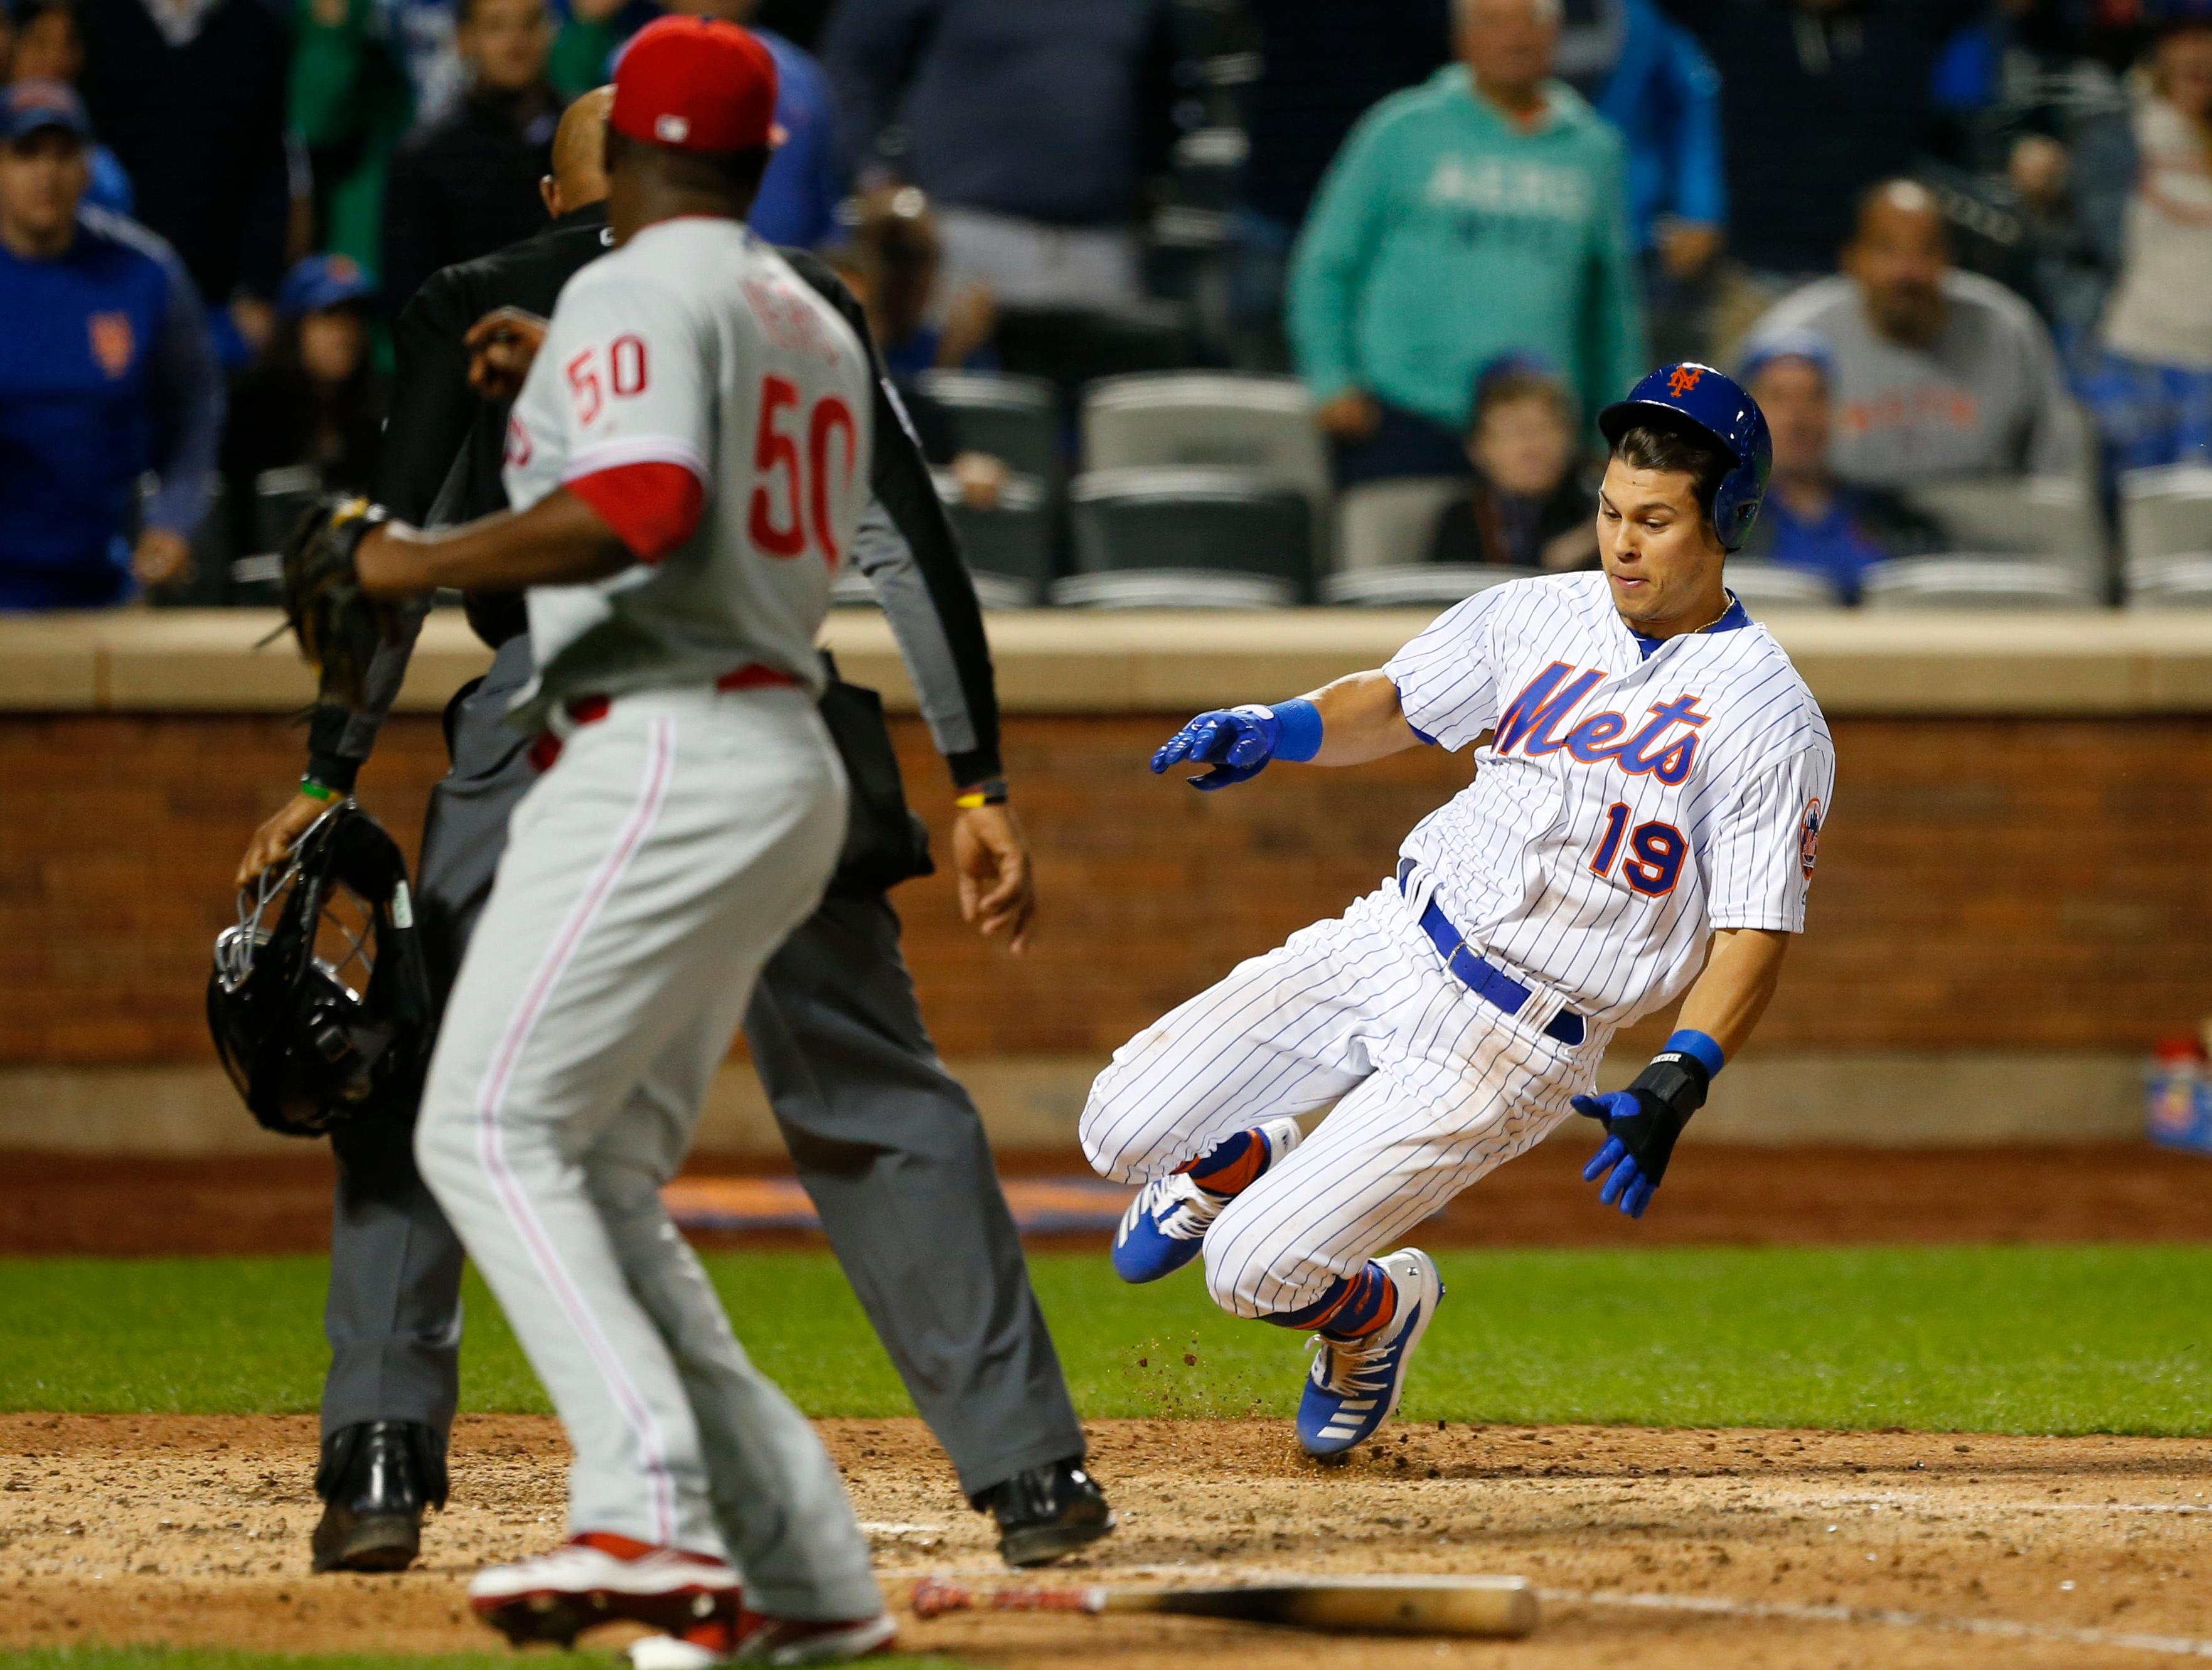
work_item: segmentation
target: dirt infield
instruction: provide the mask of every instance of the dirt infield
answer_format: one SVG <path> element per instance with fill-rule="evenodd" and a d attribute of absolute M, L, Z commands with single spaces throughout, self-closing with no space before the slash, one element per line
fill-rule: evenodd
<path fill-rule="evenodd" d="M 1085 1581 L 1189 1581 L 1267 1573 L 1497 1571 L 1526 1573 L 1548 1594 L 1539 1636 L 1519 1644 L 1360 1642 L 1187 1620 L 990 1616 L 905 1621 L 905 1644 L 993 1666 L 1182 1667 L 1200 1655 L 1237 1666 L 1631 1667 L 1952 1666 L 2057 1670 L 2212 1654 L 2212 1442 L 1479 1426 L 1396 1430 L 1343 1467 L 1323 1468 L 1298 1456 L 1280 1423 L 1099 1423 L 1093 1459 L 1124 1516 L 1123 1533 L 1075 1568 Z M 155 1641 L 301 1651 L 459 1649 L 489 1640 L 465 1615 L 461 1584 L 475 1564 L 544 1546 L 562 1525 L 563 1452 L 556 1427 L 544 1418 L 465 1418 L 455 1436 L 453 1507 L 429 1527 L 426 1564 L 401 1577 L 309 1576 L 313 1422 L 302 1418 L 82 1417 L 0 1416 L 0 1645 Z M 827 1423 L 895 1599 L 921 1573 L 994 1574 L 984 1521 L 964 1508 L 933 1443 L 915 1421 Z"/>
<path fill-rule="evenodd" d="M 1764 1149 L 1692 1144 L 1671 1171 L 1659 1206 L 1638 1224 L 1597 1208 L 1578 1171 L 1593 1144 L 1548 1142 L 1452 1204 L 1422 1235 L 1425 1245 L 1537 1246 L 2212 1240 L 2212 1161 L 2136 1144 L 1956 1150 Z M 326 1149 L 304 1146 L 297 1157 L 210 1160 L 83 1158 L 0 1152 L 0 1254 L 246 1254 L 323 1251 L 328 1245 L 331 1171 Z M 1082 1175 L 1081 1157 L 1072 1152 L 1005 1155 L 1009 1173 Z M 694 1237 L 708 1245 L 822 1245 L 818 1236 L 782 1231 L 763 1236 Z M 726 1170 L 708 1157 L 695 1170 Z M 1061 1242 L 1096 1247 L 1102 1236 Z"/>

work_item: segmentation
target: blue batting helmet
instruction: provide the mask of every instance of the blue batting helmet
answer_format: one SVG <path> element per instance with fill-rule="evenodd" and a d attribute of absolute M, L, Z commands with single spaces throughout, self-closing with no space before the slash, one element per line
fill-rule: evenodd
<path fill-rule="evenodd" d="M 1719 485 L 1708 511 L 1724 550 L 1740 550 L 1756 520 L 1771 471 L 1772 447 L 1767 423 L 1758 404 L 1739 384 L 1717 369 L 1693 362 L 1685 362 L 1657 369 L 1638 383 L 1626 399 L 1603 410 L 1598 425 L 1610 444 L 1616 446 L 1626 431 L 1655 410 L 1684 420 L 1717 441 L 1735 462 Z"/>

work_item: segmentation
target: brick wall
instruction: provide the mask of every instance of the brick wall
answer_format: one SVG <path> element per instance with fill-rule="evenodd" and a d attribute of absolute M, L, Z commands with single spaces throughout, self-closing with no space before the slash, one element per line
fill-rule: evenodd
<path fill-rule="evenodd" d="M 1839 721 L 1839 804 L 1824 846 L 1809 935 L 1795 952 L 1760 1046 L 1804 1048 L 2132 1048 L 2212 1011 L 2212 904 L 2200 842 L 2212 829 L 2212 726 L 2193 720 L 1943 720 Z M 1283 770 L 1241 792 L 1203 797 L 1150 778 L 1142 762 L 1168 726 L 1164 719 L 1029 719 L 1011 723 L 1008 759 L 1042 863 L 1045 912 L 1034 953 L 1013 963 L 960 926 L 943 876 L 902 890 L 908 948 L 940 1045 L 948 1054 L 1103 1051 L 1234 964 L 1376 883 L 1403 831 L 1464 780 L 1466 763 L 1424 751 L 1351 774 Z M 279 803 L 301 758 L 299 732 L 279 719 L 176 715 L 0 717 L 0 1060 L 21 1063 L 206 1060 L 200 1000 L 213 935 L 233 919 L 228 878 L 252 823 Z M 434 720 L 398 719 L 363 780 L 364 799 L 410 847 L 443 754 Z M 918 800 L 942 832 L 944 780 L 918 723 L 901 721 L 900 741 Z"/>

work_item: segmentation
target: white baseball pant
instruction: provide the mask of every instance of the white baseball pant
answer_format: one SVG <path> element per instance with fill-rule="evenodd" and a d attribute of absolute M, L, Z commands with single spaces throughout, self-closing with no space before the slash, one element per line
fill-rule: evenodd
<path fill-rule="evenodd" d="M 727 1051 L 762 964 L 818 903 L 842 842 L 848 786 L 813 701 L 798 689 L 655 690 L 619 697 L 599 721 L 580 727 L 513 814 L 507 848 L 442 1023 L 416 1137 L 420 1170 L 498 1298 L 571 1436 L 570 1525 L 732 1558 L 760 1610 L 797 1618 L 854 1618 L 881 1610 L 866 1544 L 835 1468 L 805 1418 L 745 1357 L 698 1260 L 667 1218 L 659 1192 L 688 1152 L 709 1080 Z"/>
<path fill-rule="evenodd" d="M 1081 1120 L 1081 1142 L 1094 1169 L 1115 1181 L 1139 1183 L 1169 1173 L 1217 1141 L 1268 1117 L 1337 1105 L 1302 1143 L 1227 1205 L 1207 1231 L 1203 1249 L 1208 1290 L 1224 1309 L 1253 1319 L 1307 1308 L 1487 1173 L 1528 1150 L 1571 1114 L 1570 1098 L 1591 1089 L 1607 1038 L 1598 1031 L 1572 1049 L 1493 1006 L 1453 977 L 1396 886 L 1385 884 L 1344 914 L 1297 932 L 1281 947 L 1247 962 L 1122 1046 L 1094 1084 Z"/>

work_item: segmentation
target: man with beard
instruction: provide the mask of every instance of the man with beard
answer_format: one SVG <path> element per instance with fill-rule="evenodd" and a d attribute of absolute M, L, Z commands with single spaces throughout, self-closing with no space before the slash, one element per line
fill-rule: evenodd
<path fill-rule="evenodd" d="M 2027 302 L 1993 280 L 1955 270 L 1941 210 L 1928 189 L 1907 179 L 1876 185 L 1863 199 L 1839 276 L 1808 286 L 1774 307 L 1752 332 L 1749 357 L 1759 359 L 1764 343 L 1808 332 L 1828 343 L 1833 365 L 1836 412 L 1833 463 L 1839 476 L 1862 485 L 1897 488 L 1962 477 L 2076 472 L 2083 464 L 2086 429 L 2064 388 L 2050 335 Z"/>

